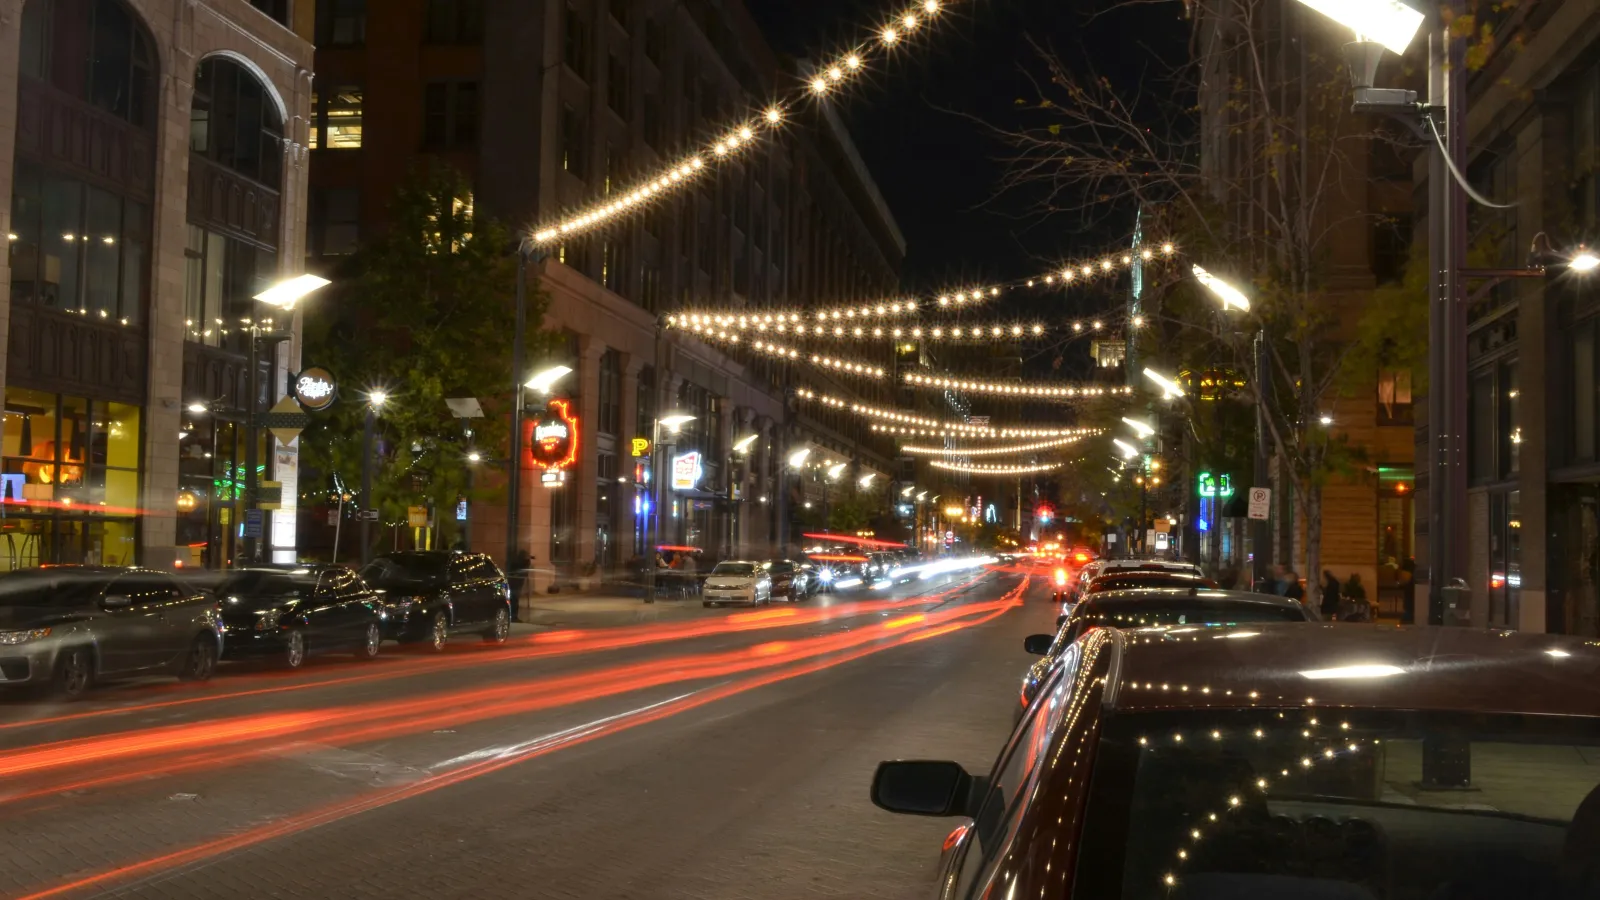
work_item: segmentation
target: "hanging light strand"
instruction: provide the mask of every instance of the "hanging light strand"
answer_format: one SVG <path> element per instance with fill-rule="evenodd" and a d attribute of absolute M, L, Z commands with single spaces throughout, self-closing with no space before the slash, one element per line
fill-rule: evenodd
<path fill-rule="evenodd" d="M 978 425 L 940 421 L 897 410 L 879 408 L 823 394 L 808 388 L 801 388 L 796 391 L 797 398 L 839 409 L 844 409 L 866 418 L 892 422 L 900 426 L 927 428 L 928 435 L 941 430 L 950 434 L 970 437 L 1027 438 L 1061 437 L 1079 434 L 1082 429 L 1070 428 L 1039 428 L 1016 425 Z M 874 425 L 874 430 L 889 432 L 891 427 Z"/>
<path fill-rule="evenodd" d="M 946 377 L 908 373 L 904 376 L 906 384 L 914 388 L 930 390 L 952 390 L 970 393 L 1052 400 L 1077 399 L 1107 396 L 1127 396 L 1133 393 L 1132 387 L 1115 385 L 1043 383 L 1018 382 L 1014 383 L 979 381 L 956 377 Z"/>
<path fill-rule="evenodd" d="M 993 464 L 958 464 L 935 460 L 928 463 L 931 467 L 960 473 L 999 476 L 1013 476 L 1031 474 L 1053 470 L 1061 467 L 1063 463 L 1049 463 L 1013 466 Z"/>
<path fill-rule="evenodd" d="M 1029 452 L 1065 446 L 1102 433 L 1100 429 L 1080 428 L 1081 434 L 1065 437 L 1014 445 L 983 447 L 941 447 L 902 445 L 900 449 L 902 453 L 917 455 L 967 457 L 1004 455 Z"/>
<path fill-rule="evenodd" d="M 1037 323 L 996 323 L 972 325 L 945 323 L 926 325 L 885 324 L 852 317 L 841 319 L 820 317 L 814 322 L 804 321 L 797 315 L 705 313 L 690 312 L 667 317 L 667 326 L 702 333 L 707 330 L 769 333 L 833 339 L 944 340 L 948 341 L 1040 337 L 1047 333 L 1046 327 Z"/>
<path fill-rule="evenodd" d="M 650 202 L 694 182 L 713 166 L 735 156 L 758 140 L 782 128 L 792 110 L 808 97 L 820 99 L 838 92 L 845 83 L 862 75 L 874 54 L 884 56 L 939 19 L 947 0 L 918 0 L 891 19 L 889 24 L 876 30 L 873 37 L 820 66 L 791 95 L 729 126 L 699 151 L 687 155 L 658 170 L 622 194 L 572 210 L 562 218 L 531 228 L 531 242 L 536 246 L 550 246 L 645 208 Z"/>
<path fill-rule="evenodd" d="M 816 366 L 837 372 L 875 379 L 884 379 L 886 371 L 880 366 L 818 354 L 808 354 L 796 349 L 759 339 L 742 343 L 739 333 L 709 328 L 695 333 L 708 340 L 722 340 L 730 344 L 747 346 L 756 352 L 791 361 L 807 361 Z"/>

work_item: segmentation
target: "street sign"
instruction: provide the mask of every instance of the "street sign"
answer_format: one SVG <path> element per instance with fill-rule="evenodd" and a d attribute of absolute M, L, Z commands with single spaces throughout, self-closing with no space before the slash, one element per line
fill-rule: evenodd
<path fill-rule="evenodd" d="M 318 411 L 325 409 L 333 403 L 337 395 L 337 385 L 331 374 L 325 369 L 318 367 L 310 367 L 297 374 L 292 381 L 292 393 L 298 402 L 299 406 L 307 410 Z"/>
<path fill-rule="evenodd" d="M 359 511 L 358 519 L 371 522 L 379 522 L 379 511 L 375 509 L 367 509 Z"/>
<path fill-rule="evenodd" d="M 247 509 L 245 513 L 243 525 L 244 532 L 242 537 L 258 539 L 263 536 L 265 513 L 259 509 Z"/>
<path fill-rule="evenodd" d="M 1254 520 L 1265 520 L 1269 518 L 1272 492 L 1269 488 L 1252 487 L 1249 492 L 1248 505 L 1248 518 Z"/>
<path fill-rule="evenodd" d="M 428 509 L 424 506 L 408 506 L 408 526 L 414 528 L 421 528 L 428 527 L 429 522 Z"/>

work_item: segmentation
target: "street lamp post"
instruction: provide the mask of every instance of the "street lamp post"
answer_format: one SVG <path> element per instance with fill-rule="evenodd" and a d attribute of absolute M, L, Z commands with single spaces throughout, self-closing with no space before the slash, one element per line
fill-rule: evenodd
<path fill-rule="evenodd" d="M 657 598 L 656 555 L 660 544 L 663 520 L 664 482 L 662 462 L 664 458 L 661 436 L 663 429 L 675 437 L 683 425 L 696 417 L 689 413 L 669 411 L 656 419 L 652 425 L 651 476 L 652 516 L 647 517 L 649 540 L 646 569 L 644 603 L 655 603 Z M 669 441 L 668 445 L 675 446 L 675 441 Z"/>
<path fill-rule="evenodd" d="M 359 506 L 361 546 L 361 561 L 364 567 L 371 559 L 371 515 L 372 469 L 375 435 L 376 415 L 388 399 L 386 392 L 379 390 L 371 390 L 368 395 L 368 401 L 366 406 L 362 448 L 361 493 Z"/>
<path fill-rule="evenodd" d="M 732 443 L 727 459 L 728 499 L 730 506 L 729 536 L 727 544 L 729 557 L 736 557 L 741 543 L 738 539 L 740 527 L 743 523 L 742 507 L 745 502 L 742 491 L 738 492 L 740 496 L 735 498 L 735 488 L 738 481 L 735 477 L 734 466 L 736 457 L 742 457 L 747 460 L 750 448 L 760 435 L 750 434 Z"/>

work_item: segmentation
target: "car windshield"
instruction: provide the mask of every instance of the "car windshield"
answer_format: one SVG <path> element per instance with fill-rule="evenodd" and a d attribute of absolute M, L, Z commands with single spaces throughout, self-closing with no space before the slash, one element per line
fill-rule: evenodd
<path fill-rule="evenodd" d="M 293 594 L 311 586 L 308 576 L 295 576 L 282 572 L 252 571 L 244 571 L 231 574 L 218 586 L 217 593 L 222 596 L 235 595 L 253 596 Z"/>
<path fill-rule="evenodd" d="M 1206 586 L 1210 583 L 1195 574 L 1179 571 L 1130 571 L 1110 573 L 1096 577 L 1090 582 L 1088 590 L 1093 593 L 1134 588 L 1165 586 L 1181 587 Z"/>
<path fill-rule="evenodd" d="M 436 584 L 447 580 L 446 557 L 429 554 L 413 553 L 401 553 L 376 558 L 359 572 L 361 576 L 370 586 L 381 589 L 406 588 Z"/>
<path fill-rule="evenodd" d="M 1356 711 L 1308 708 L 1289 710 L 1210 711 L 1112 716 L 1097 754 L 1074 898 L 1164 900 L 1171 898 L 1408 898 L 1593 898 L 1600 881 L 1600 719 Z"/>
<path fill-rule="evenodd" d="M 755 564 L 744 562 L 723 562 L 717 564 L 711 574 L 716 575 L 726 575 L 745 576 L 754 574 L 757 568 Z"/>

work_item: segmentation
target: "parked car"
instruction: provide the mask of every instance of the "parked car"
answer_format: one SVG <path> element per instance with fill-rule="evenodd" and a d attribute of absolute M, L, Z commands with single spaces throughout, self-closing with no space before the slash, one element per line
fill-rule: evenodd
<path fill-rule="evenodd" d="M 710 607 L 733 603 L 757 606 L 771 601 L 773 581 L 763 567 L 763 563 L 752 561 L 725 561 L 717 564 L 707 578 L 705 585 L 703 606 Z"/>
<path fill-rule="evenodd" d="M 1303 604 L 1288 598 L 1253 593 L 1168 587 L 1148 587 L 1139 589 L 1090 594 L 1068 614 L 1057 617 L 1057 634 L 1036 634 L 1024 639 L 1024 649 L 1044 657 L 1032 665 L 1023 680 L 1019 713 L 1032 701 L 1041 682 L 1069 645 L 1095 627 L 1134 628 L 1161 626 L 1214 626 L 1261 622 L 1303 622 L 1313 620 L 1316 614 Z"/>
<path fill-rule="evenodd" d="M 222 649 L 222 626 L 216 602 L 211 596 L 182 584 L 166 573 L 130 568 L 76 566 L 14 572 L 0 578 L 0 685 L 45 688 L 65 698 L 78 698 L 100 679 L 170 672 L 185 680 L 203 681 L 212 677 Z"/>
<path fill-rule="evenodd" d="M 797 583 L 801 586 L 803 598 L 809 598 L 821 592 L 824 588 L 821 566 L 808 560 L 797 562 Z"/>
<path fill-rule="evenodd" d="M 379 555 L 361 571 L 361 577 L 372 587 L 382 592 L 387 615 L 385 636 L 406 643 L 421 643 L 435 650 L 442 650 L 454 632 L 480 633 L 485 641 L 503 643 L 510 634 L 510 584 L 496 564 L 487 555 L 446 551 L 401 551 Z"/>
<path fill-rule="evenodd" d="M 970 776 L 957 761 L 906 760 L 881 763 L 872 781 L 871 800 L 892 813 L 967 818 L 945 842 L 936 896 L 944 900 L 979 898 L 1326 898 L 1594 898 L 1600 888 L 1600 722 L 1600 649 L 1578 638 L 1474 629 L 1266 624 L 1228 629 L 1095 630 L 1064 654 L 987 776 Z"/>
<path fill-rule="evenodd" d="M 1067 598 L 1067 602 L 1077 602 L 1087 591 L 1088 586 L 1094 579 L 1110 573 L 1131 570 L 1155 572 L 1166 572 L 1189 573 L 1197 577 L 1203 577 L 1203 570 L 1193 564 L 1182 562 L 1128 558 L 1091 560 L 1080 569 L 1076 580 Z"/>
<path fill-rule="evenodd" d="M 788 602 L 795 602 L 803 597 L 802 585 L 805 574 L 798 571 L 794 563 L 788 560 L 774 560 L 761 563 L 761 567 L 766 573 L 770 582 L 769 599 L 781 598 Z"/>
<path fill-rule="evenodd" d="M 317 565 L 291 568 L 254 568 L 231 571 L 217 588 L 225 630 L 225 658 L 270 656 L 288 668 L 300 668 L 311 654 L 326 652 L 350 652 L 365 660 L 377 657 L 383 638 L 387 610 L 379 596 L 350 568 L 340 565 Z"/>
<path fill-rule="evenodd" d="M 1196 572 L 1179 569 L 1115 569 L 1104 571 L 1089 581 L 1084 592 L 1089 595 L 1111 591 L 1166 587 L 1212 589 L 1218 588 L 1215 583 Z"/>

